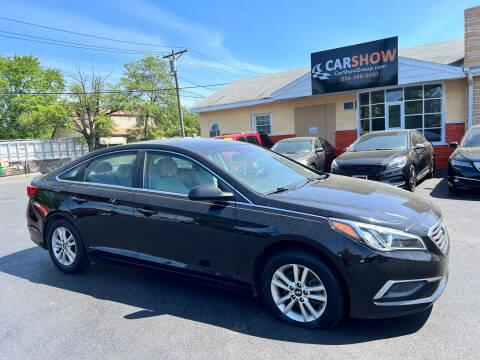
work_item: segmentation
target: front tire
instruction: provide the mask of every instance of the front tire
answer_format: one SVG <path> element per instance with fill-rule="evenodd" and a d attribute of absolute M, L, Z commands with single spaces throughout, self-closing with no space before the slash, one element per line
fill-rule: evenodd
<path fill-rule="evenodd" d="M 82 271 L 88 267 L 89 263 L 88 258 L 86 254 L 84 245 L 76 228 L 68 221 L 64 219 L 58 219 L 49 226 L 47 234 L 47 240 L 49 253 L 53 262 L 62 272 L 73 273 Z"/>
<path fill-rule="evenodd" d="M 301 327 L 322 329 L 335 326 L 343 317 L 345 310 L 345 299 L 339 281 L 329 267 L 318 258 L 302 251 L 292 250 L 278 253 L 272 256 L 265 264 L 261 280 L 263 299 L 270 311 L 278 318 L 287 323 Z"/>

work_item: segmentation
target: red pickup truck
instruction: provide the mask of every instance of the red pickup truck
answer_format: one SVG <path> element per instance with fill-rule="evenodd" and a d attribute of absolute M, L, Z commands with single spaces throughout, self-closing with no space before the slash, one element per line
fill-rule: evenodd
<path fill-rule="evenodd" d="M 224 134 L 219 136 L 213 137 L 216 139 L 220 139 L 246 142 L 264 147 L 269 149 L 275 144 L 272 140 L 267 134 L 259 133 L 234 133 L 232 134 Z"/>

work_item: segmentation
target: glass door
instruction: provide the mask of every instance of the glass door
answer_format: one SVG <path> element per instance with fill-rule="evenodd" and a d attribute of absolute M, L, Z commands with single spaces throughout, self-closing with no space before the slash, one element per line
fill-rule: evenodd
<path fill-rule="evenodd" d="M 404 128 L 404 102 L 389 102 L 387 104 L 386 115 L 387 129 L 400 129 Z"/>

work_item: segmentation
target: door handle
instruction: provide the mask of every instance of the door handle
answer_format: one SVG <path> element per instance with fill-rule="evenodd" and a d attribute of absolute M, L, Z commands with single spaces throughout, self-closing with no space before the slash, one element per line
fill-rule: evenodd
<path fill-rule="evenodd" d="M 113 205 L 117 205 L 119 204 L 119 200 L 114 198 L 110 198 L 108 202 Z"/>
<path fill-rule="evenodd" d="M 76 202 L 82 204 L 80 203 L 84 203 L 88 201 L 89 200 L 80 197 L 74 196 L 72 196 L 71 199 Z"/>
<path fill-rule="evenodd" d="M 145 216 L 151 216 L 158 213 L 158 211 L 147 209 L 141 208 L 137 208 L 136 210 L 143 214 Z"/>

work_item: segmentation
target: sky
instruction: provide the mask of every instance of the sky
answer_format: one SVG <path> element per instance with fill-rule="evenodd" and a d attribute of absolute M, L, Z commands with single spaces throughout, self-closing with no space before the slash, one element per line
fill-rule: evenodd
<path fill-rule="evenodd" d="M 0 55 L 33 55 L 39 58 L 43 66 L 59 68 L 67 78 L 79 68 L 86 73 L 94 66 L 96 72 L 109 77 L 109 81 L 116 82 L 122 76 L 124 63 L 138 60 L 145 53 L 160 54 L 185 48 L 189 50 L 178 61 L 180 87 L 191 87 L 199 85 L 212 85 L 207 88 L 190 88 L 182 91 L 182 103 L 190 107 L 203 96 L 207 96 L 224 84 L 238 79 L 302 67 L 310 66 L 310 53 L 398 35 L 400 48 L 404 48 L 463 37 L 464 8 L 480 5 L 478 1 L 461 0 L 345 1 L 237 1 L 224 0 L 208 1 L 104 0 L 100 1 L 2 0 L 0 4 L 0 17 L 91 35 L 124 41 L 105 40 L 46 29 L 3 19 L 0 19 Z M 102 51 L 70 47 L 72 42 L 79 46 L 102 47 Z M 63 46 L 48 44 L 52 40 L 63 41 Z"/>

